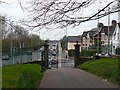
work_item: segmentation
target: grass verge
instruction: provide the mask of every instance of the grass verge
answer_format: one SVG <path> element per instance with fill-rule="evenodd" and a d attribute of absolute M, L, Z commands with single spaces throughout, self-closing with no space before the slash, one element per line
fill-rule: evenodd
<path fill-rule="evenodd" d="M 120 80 L 120 79 L 119 75 L 120 77 L 119 69 L 119 63 L 120 61 L 117 59 L 99 59 L 95 60 L 86 62 L 81 65 L 80 64 L 80 68 L 86 71 L 94 74 L 102 77 L 103 78 L 108 80 L 116 84 L 118 84 Z"/>
<path fill-rule="evenodd" d="M 43 73 L 40 72 L 40 65 L 36 64 L 26 64 L 22 65 L 18 64 L 18 65 L 7 66 L 2 68 L 2 88 L 37 88 L 37 86 L 39 85 L 41 78 L 42 80 Z"/>

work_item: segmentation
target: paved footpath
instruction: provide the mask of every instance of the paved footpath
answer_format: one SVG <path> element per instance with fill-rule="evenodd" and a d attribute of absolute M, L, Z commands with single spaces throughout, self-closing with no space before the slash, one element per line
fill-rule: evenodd
<path fill-rule="evenodd" d="M 40 88 L 118 88 L 118 86 L 106 81 L 107 80 L 104 80 L 101 78 L 92 74 L 86 72 L 82 70 L 68 67 L 64 68 L 52 69 L 48 69 L 45 73 L 40 85 Z"/>

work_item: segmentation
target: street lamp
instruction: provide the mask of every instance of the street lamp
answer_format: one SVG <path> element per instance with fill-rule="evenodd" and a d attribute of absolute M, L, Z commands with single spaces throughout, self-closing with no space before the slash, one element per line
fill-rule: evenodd
<path fill-rule="evenodd" d="M 32 34 L 32 28 L 31 31 L 31 52 L 33 51 L 32 42 L 33 44 L 32 39 L 33 35 Z"/>
<path fill-rule="evenodd" d="M 67 40 L 66 49 L 66 58 L 68 55 L 68 41 L 67 32 L 68 34 L 67 29 L 67 25 L 66 28 L 66 42 Z"/>
<path fill-rule="evenodd" d="M 100 37 L 99 33 L 101 32 L 98 32 L 97 45 L 97 55 L 99 55 L 99 48 L 100 46 L 99 44 L 100 40 L 99 42 Z M 99 12 L 98 14 L 98 31 L 102 30 L 101 29 L 99 26 Z M 98 7 L 101 8 L 101 3 L 103 2 L 99 1 L 99 3 Z M 100 10 L 101 9 L 98 9 L 98 13 Z"/>
<path fill-rule="evenodd" d="M 24 46 L 24 43 L 21 39 L 20 46 L 20 63 L 23 64 L 22 57 L 22 50 Z"/>
<path fill-rule="evenodd" d="M 20 42 L 20 63 L 23 64 L 22 57 L 23 53 L 22 55 L 23 52 L 22 49 L 24 48 L 24 44 L 22 36 L 22 32 L 20 32 L 20 39 L 21 37 Z"/>
<path fill-rule="evenodd" d="M 109 51 L 110 47 L 110 6 L 108 9 L 108 55 L 111 53 L 109 52 L 110 50 Z"/>
<path fill-rule="evenodd" d="M 2 33 L 1 32 L 3 32 L 3 26 L 2 25 L 4 21 L 2 16 L 0 16 L 0 38 L 4 39 L 3 38 L 2 35 L 1 35 Z M 2 51 L 1 49 L 2 49 L 2 45 L 1 45 L 2 44 L 2 39 L 0 43 L 0 50 Z M 2 67 L 2 60 L 0 60 L 0 67 Z M 0 56 L 2 57 L 2 52 L 0 52 Z M 0 84 L 2 85 L 1 83 Z M 0 86 L 0 87 L 2 87 Z M 1 71 L 1 70 L 0 70 Z M 0 78 L 1 78 L 1 77 Z M 1 81 L 2 82 L 2 81 Z"/>
<path fill-rule="evenodd" d="M 98 37 L 97 48 L 97 55 L 99 55 L 99 32 L 98 33 Z M 99 27 L 99 13 L 98 14 L 98 31 L 100 30 Z M 99 11 L 99 10 L 98 8 L 98 13 Z"/>
<path fill-rule="evenodd" d="M 14 27 L 13 22 L 15 21 L 13 21 L 10 23 L 11 27 L 11 48 L 10 46 L 11 54 L 11 58 L 13 55 L 13 65 L 14 63 L 14 58 L 15 52 L 15 48 L 13 44 L 13 31 Z"/>

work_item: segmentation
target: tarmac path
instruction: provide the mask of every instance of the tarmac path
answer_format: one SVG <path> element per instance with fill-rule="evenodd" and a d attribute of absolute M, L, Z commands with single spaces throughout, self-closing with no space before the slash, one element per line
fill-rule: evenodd
<path fill-rule="evenodd" d="M 79 69 L 77 69 L 70 67 L 61 67 L 63 68 L 48 69 L 45 73 L 41 82 L 40 87 L 41 88 L 118 88 L 118 86 L 111 83 L 105 80 L 100 77 L 94 75 Z"/>

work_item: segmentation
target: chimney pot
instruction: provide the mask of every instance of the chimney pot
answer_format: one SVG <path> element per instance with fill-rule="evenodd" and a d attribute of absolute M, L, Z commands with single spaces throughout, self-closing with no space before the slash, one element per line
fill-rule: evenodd
<path fill-rule="evenodd" d="M 116 20 L 112 20 L 112 26 L 116 26 L 117 25 L 117 21 Z"/>

